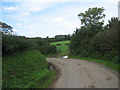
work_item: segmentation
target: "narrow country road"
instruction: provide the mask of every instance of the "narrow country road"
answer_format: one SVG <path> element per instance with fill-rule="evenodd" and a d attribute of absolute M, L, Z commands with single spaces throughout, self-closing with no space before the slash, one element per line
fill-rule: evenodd
<path fill-rule="evenodd" d="M 53 88 L 118 88 L 118 76 L 117 72 L 112 71 L 108 68 L 105 67 L 105 66 L 92 62 L 84 60 L 70 59 L 54 58 L 47 58 L 48 62 L 50 62 L 55 65 L 59 68 L 61 73 L 60 76 L 53 86 Z"/>

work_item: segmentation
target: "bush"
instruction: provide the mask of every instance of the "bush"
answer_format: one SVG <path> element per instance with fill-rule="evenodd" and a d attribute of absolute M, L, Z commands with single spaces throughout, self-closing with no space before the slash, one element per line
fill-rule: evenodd
<path fill-rule="evenodd" d="M 114 50 L 110 51 L 110 52 L 105 54 L 103 57 L 103 59 L 115 62 L 116 63 L 118 63 L 118 52 Z"/>
<path fill-rule="evenodd" d="M 2 42 L 3 43 L 2 46 L 3 55 L 7 55 L 17 52 L 23 51 L 32 47 L 31 41 L 30 43 L 28 39 L 27 41 L 27 38 L 20 36 L 4 35 L 3 33 Z"/>
<path fill-rule="evenodd" d="M 63 44 L 56 44 L 56 46 L 61 46 Z"/>
<path fill-rule="evenodd" d="M 57 46 L 49 45 L 43 45 L 45 46 L 41 46 L 37 49 L 43 54 L 55 54 L 57 52 L 56 47 Z"/>
<path fill-rule="evenodd" d="M 67 45 L 69 45 L 69 43 L 64 44 Z"/>
<path fill-rule="evenodd" d="M 34 49 L 38 50 L 43 54 L 53 54 L 57 52 L 56 49 L 56 47 L 52 45 L 51 45 L 46 41 L 40 38 L 32 38 L 34 39 L 23 37 L 24 36 L 19 36 L 5 35 L 3 33 L 3 42 L 2 47 L 3 55 L 9 55 L 17 52 L 21 52 L 29 49 L 33 49 L 36 50 Z"/>

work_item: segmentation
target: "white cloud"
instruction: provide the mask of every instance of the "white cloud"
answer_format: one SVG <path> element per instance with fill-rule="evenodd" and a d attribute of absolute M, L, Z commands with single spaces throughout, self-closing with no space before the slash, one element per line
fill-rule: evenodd
<path fill-rule="evenodd" d="M 50 23 L 47 24 L 50 26 L 54 25 L 50 22 Z"/>
<path fill-rule="evenodd" d="M 45 18 L 44 21 L 48 22 L 50 20 L 47 18 Z"/>
<path fill-rule="evenodd" d="M 75 28 L 79 25 L 74 24 L 76 23 L 64 22 L 63 25 L 69 28 Z"/>
<path fill-rule="evenodd" d="M 119 4 L 118 3 L 120 0 L 109 0 L 109 2 L 111 2 L 115 4 Z"/>
<path fill-rule="evenodd" d="M 24 16 L 30 16 L 32 14 L 27 12 L 25 13 L 21 14 Z"/>
<path fill-rule="evenodd" d="M 77 23 L 73 22 L 74 23 L 70 22 L 64 22 L 56 25 L 59 25 L 66 28 L 73 28 L 73 29 L 77 27 L 79 27 L 79 25 Z"/>
<path fill-rule="evenodd" d="M 53 18 L 52 22 L 56 23 L 60 23 L 64 21 L 64 18 L 62 17 L 57 17 Z"/>
<path fill-rule="evenodd" d="M 33 24 L 29 25 L 26 27 L 30 29 L 34 29 L 38 27 L 40 26 L 38 25 L 37 27 L 37 24 L 35 24 L 31 25 Z"/>
<path fill-rule="evenodd" d="M 40 2 L 31 0 L 29 1 L 25 1 L 27 2 L 22 3 L 22 5 L 20 5 L 22 13 L 23 12 L 28 12 L 29 13 L 42 11 L 47 8 L 54 4 L 55 3 L 49 2 L 43 2 L 40 0 Z"/>
<path fill-rule="evenodd" d="M 18 10 L 18 7 L 15 7 L 12 6 L 8 7 L 3 7 L 4 10 L 10 11 L 14 11 Z"/>
<path fill-rule="evenodd" d="M 51 6 L 56 4 L 57 3 L 61 3 L 70 2 L 74 1 L 72 2 L 76 1 L 75 2 L 78 0 L 35 0 L 37 1 L 33 0 L 24 0 L 26 1 L 21 1 L 24 3 L 20 6 L 23 11 L 32 12 L 36 12 L 43 11 L 45 9 L 50 7 Z"/>
<path fill-rule="evenodd" d="M 24 23 L 26 24 L 30 22 L 27 20 L 26 19 L 23 23 Z"/>
<path fill-rule="evenodd" d="M 22 26 L 22 24 L 20 23 L 15 24 L 18 26 Z"/>

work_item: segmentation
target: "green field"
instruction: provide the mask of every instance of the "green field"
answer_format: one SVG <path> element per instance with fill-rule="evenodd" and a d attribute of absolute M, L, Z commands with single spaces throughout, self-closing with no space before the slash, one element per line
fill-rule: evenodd
<path fill-rule="evenodd" d="M 3 88 L 45 88 L 49 87 L 49 86 L 53 80 L 56 74 L 54 73 L 57 73 L 53 70 L 48 70 L 47 67 L 48 63 L 44 57 L 40 52 L 35 50 L 30 50 L 32 51 L 27 51 L 20 53 L 19 53 L 9 56 L 4 57 L 2 61 L 3 63 L 2 67 L 3 66 L 2 70 L 3 68 L 3 74 L 2 72 L 3 78 L 2 78 L 3 80 Z"/>
<path fill-rule="evenodd" d="M 61 54 L 65 54 L 69 52 L 69 49 L 68 44 L 71 42 L 69 41 L 62 41 L 58 42 L 51 43 L 51 44 L 56 46 L 57 47 L 57 51 Z M 58 44 L 59 44 L 59 45 L 58 46 Z"/>

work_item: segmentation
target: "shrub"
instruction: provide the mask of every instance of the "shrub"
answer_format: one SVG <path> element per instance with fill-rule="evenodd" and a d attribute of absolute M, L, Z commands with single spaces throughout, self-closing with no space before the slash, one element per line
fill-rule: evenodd
<path fill-rule="evenodd" d="M 63 44 L 56 44 L 56 46 L 61 46 Z"/>
<path fill-rule="evenodd" d="M 2 47 L 3 55 L 9 55 L 17 52 L 21 52 L 25 50 L 32 49 L 36 49 L 37 51 L 37 49 L 43 54 L 53 54 L 57 52 L 56 49 L 56 47 L 52 45 L 51 45 L 46 41 L 40 38 L 32 38 L 34 39 L 23 37 L 24 36 L 19 36 L 5 35 L 3 33 L 3 42 Z"/>
<path fill-rule="evenodd" d="M 30 43 L 28 39 L 27 41 L 27 38 L 20 36 L 4 35 L 3 34 L 2 41 L 3 39 L 2 43 L 2 47 L 3 55 L 7 55 L 17 52 L 23 51 L 32 47 L 31 41 Z"/>
<path fill-rule="evenodd" d="M 45 45 L 43 46 L 39 46 L 38 49 L 42 54 L 55 54 L 57 52 L 56 47 L 57 46 L 49 45 Z"/>

